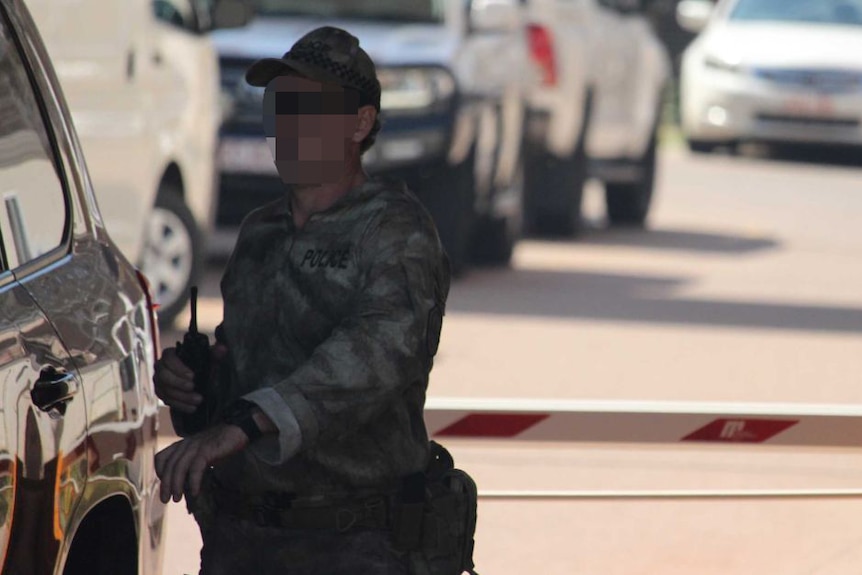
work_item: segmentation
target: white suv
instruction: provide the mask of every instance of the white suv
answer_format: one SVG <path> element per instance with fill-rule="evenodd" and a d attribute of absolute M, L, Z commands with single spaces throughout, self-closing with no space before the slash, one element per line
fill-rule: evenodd
<path fill-rule="evenodd" d="M 569 234 L 577 231 L 581 220 L 582 190 L 587 177 L 595 177 L 605 184 L 608 220 L 613 224 L 643 225 L 651 203 L 655 173 L 656 143 L 664 91 L 671 69 L 668 55 L 651 28 L 639 0 L 522 0 L 525 10 L 529 48 L 538 76 L 529 104 L 525 196 L 525 208 L 528 228 L 540 233 Z"/>
<path fill-rule="evenodd" d="M 204 255 L 203 244 L 212 227 L 216 189 L 214 160 L 220 116 L 218 61 L 207 32 L 214 28 L 213 14 L 224 2 L 201 2 L 193 0 L 28 0 L 28 6 L 39 27 L 70 104 L 74 121 L 88 160 L 98 200 L 108 228 L 120 248 L 130 260 L 139 264 L 150 280 L 159 304 L 162 325 L 170 324 L 186 303 L 190 284 L 196 283 Z M 220 25 L 241 25 L 240 21 Z"/>

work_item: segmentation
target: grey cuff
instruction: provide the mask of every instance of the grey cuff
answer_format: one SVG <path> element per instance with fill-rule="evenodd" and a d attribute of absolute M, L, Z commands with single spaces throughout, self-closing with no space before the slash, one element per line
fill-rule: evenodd
<path fill-rule="evenodd" d="M 298 422 L 291 408 L 273 388 L 262 388 L 243 396 L 242 398 L 255 403 L 274 424 L 278 430 L 278 434 L 266 434 L 258 440 L 249 445 L 249 449 L 259 458 L 266 463 L 272 465 L 278 465 L 287 461 L 298 452 L 302 444 L 302 433 Z"/>

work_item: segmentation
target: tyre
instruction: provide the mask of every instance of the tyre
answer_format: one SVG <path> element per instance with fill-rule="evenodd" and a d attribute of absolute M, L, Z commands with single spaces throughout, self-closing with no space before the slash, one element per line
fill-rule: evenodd
<path fill-rule="evenodd" d="M 480 265 L 499 266 L 505 266 L 510 263 L 516 244 L 522 235 L 524 214 L 523 209 L 524 175 L 523 166 L 520 161 L 508 190 L 497 190 L 498 194 L 504 193 L 512 196 L 511 200 L 517 204 L 511 213 L 501 216 L 487 215 L 476 221 L 473 232 L 472 251 L 472 261 Z"/>
<path fill-rule="evenodd" d="M 528 195 L 525 203 L 527 228 L 531 233 L 541 236 L 570 236 L 577 235 L 581 228 L 581 206 L 584 186 L 587 178 L 587 159 L 584 150 L 580 148 L 570 157 L 563 160 L 545 153 L 529 158 L 527 166 L 526 188 Z"/>
<path fill-rule="evenodd" d="M 183 200 L 179 190 L 170 184 L 163 184 L 160 190 L 152 213 L 147 223 L 145 235 L 145 243 L 140 267 L 150 282 L 155 299 L 159 306 L 159 320 L 160 328 L 169 328 L 188 302 L 190 287 L 198 282 L 202 265 L 201 243 L 198 229 L 193 216 Z"/>
<path fill-rule="evenodd" d="M 440 239 L 449 259 L 452 276 L 462 275 L 466 268 L 474 222 L 474 154 L 471 153 L 466 160 L 456 166 L 439 168 L 432 173 L 425 174 L 416 179 L 410 187 L 423 202 L 435 222 Z"/>
<path fill-rule="evenodd" d="M 638 181 L 629 183 L 605 183 L 605 193 L 607 216 L 611 225 L 628 226 L 643 226 L 646 221 L 654 192 L 657 160 L 657 142 L 656 133 L 653 132 L 648 148 L 638 163 L 642 176 Z"/>
<path fill-rule="evenodd" d="M 686 142 L 688 147 L 690 151 L 694 153 L 705 154 L 712 153 L 716 149 L 718 145 L 714 142 L 702 140 L 691 139 L 687 139 Z"/>
<path fill-rule="evenodd" d="M 584 108 L 584 122 L 572 155 L 565 158 L 559 158 L 543 151 L 529 153 L 525 165 L 525 224 L 528 231 L 539 236 L 570 236 L 577 235 L 581 228 L 581 206 L 584 186 L 587 180 L 588 162 L 586 143 L 591 114 L 591 105 L 592 97 L 588 94 Z"/>

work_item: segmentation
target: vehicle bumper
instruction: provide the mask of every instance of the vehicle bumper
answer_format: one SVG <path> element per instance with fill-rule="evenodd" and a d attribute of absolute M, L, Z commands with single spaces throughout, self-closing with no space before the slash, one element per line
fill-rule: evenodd
<path fill-rule="evenodd" d="M 779 87 L 748 74 L 725 72 L 712 72 L 699 75 L 697 85 L 685 90 L 683 96 L 684 130 L 688 139 L 715 142 L 750 141 L 772 141 L 833 144 L 862 144 L 862 89 L 838 93 L 801 88 Z"/>

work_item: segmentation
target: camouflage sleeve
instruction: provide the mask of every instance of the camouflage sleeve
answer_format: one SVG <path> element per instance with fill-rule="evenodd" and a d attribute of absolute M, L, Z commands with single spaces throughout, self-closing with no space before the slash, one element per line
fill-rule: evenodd
<path fill-rule="evenodd" d="M 413 385 L 425 386 L 439 339 L 443 311 L 449 286 L 448 265 L 433 225 L 424 211 L 411 209 L 388 213 L 370 225 L 360 246 L 359 261 L 365 271 L 365 281 L 352 312 L 291 376 L 270 388 L 264 388 L 246 396 L 261 407 L 279 428 L 278 449 L 258 449 L 257 455 L 273 465 L 284 462 L 301 449 L 312 445 L 322 436 L 338 436 L 353 432 L 401 396 L 404 389 Z"/>

